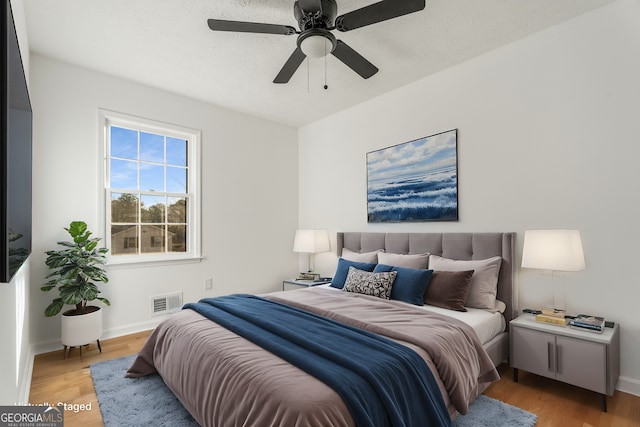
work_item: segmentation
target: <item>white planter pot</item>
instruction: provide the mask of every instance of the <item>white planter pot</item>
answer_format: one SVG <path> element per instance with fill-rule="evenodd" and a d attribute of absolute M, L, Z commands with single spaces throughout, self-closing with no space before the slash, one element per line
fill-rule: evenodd
<path fill-rule="evenodd" d="M 93 342 L 99 340 L 102 334 L 102 311 L 99 307 L 96 311 L 86 314 L 71 316 L 64 313 L 61 317 L 62 327 L 62 344 L 66 347 L 79 347 Z"/>

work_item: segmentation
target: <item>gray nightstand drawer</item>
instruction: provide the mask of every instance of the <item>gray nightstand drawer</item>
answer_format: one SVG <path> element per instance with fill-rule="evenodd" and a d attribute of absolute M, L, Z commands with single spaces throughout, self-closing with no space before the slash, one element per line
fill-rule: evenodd
<path fill-rule="evenodd" d="M 587 341 L 559 336 L 556 339 L 557 360 L 556 379 L 568 383 L 603 394 L 607 394 L 607 370 L 606 345 Z"/>

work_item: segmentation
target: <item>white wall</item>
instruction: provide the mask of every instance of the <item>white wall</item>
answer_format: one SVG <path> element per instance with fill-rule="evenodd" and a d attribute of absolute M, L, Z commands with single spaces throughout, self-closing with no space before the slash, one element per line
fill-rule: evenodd
<path fill-rule="evenodd" d="M 98 125 L 98 109 L 101 108 L 202 130 L 202 262 L 134 267 L 113 266 L 108 268 L 110 281 L 103 291 L 113 304 L 104 311 L 104 338 L 150 328 L 163 318 L 150 316 L 150 296 L 182 290 L 186 303 L 204 297 L 238 292 L 261 293 L 280 289 L 282 278 L 295 274 L 297 258 L 290 249 L 297 224 L 298 189 L 296 165 L 297 159 L 297 133 L 295 129 L 226 110 L 207 104 L 35 55 L 31 56 L 31 95 L 34 112 L 33 253 L 31 260 L 32 340 L 38 351 L 60 348 L 60 319 L 44 318 L 43 310 L 55 295 L 38 290 L 47 273 L 44 251 L 58 247 L 55 242 L 69 237 L 63 229 L 73 220 L 85 220 L 95 235 L 103 237 L 103 227 L 98 223 L 100 194 L 96 169 L 99 160 Z M 213 291 L 204 291 L 205 277 L 213 277 Z"/>
<path fill-rule="evenodd" d="M 300 227 L 327 228 L 331 231 L 516 231 L 520 258 L 523 232 L 527 228 L 580 228 L 586 254 L 587 270 L 551 279 L 533 270 L 519 272 L 520 308 L 553 304 L 553 286 L 566 284 L 568 310 L 600 314 L 621 324 L 622 367 L 620 388 L 640 395 L 640 318 L 637 314 L 640 291 L 635 273 L 638 252 L 640 205 L 638 197 L 640 136 L 640 17 L 638 0 L 622 0 L 597 10 L 310 125 L 299 129 Z M 454 128 L 458 128 L 459 205 L 460 221 L 445 223 L 366 224 L 366 174 L 365 153 Z M 316 270 L 331 276 L 337 262 L 334 254 L 316 256 Z"/>
<path fill-rule="evenodd" d="M 30 307 L 28 287 L 30 282 L 29 271 L 30 259 L 28 259 L 14 276 L 10 283 L 0 283 L 0 342 L 2 346 L 0 353 L 0 399 L 0 405 L 13 405 L 27 402 L 29 392 L 33 362 L 33 355 L 30 350 L 29 317 L 28 312 Z"/>

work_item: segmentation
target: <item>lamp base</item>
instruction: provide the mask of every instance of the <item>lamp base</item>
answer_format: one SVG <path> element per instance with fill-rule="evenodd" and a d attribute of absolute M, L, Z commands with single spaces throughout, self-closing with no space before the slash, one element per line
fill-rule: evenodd
<path fill-rule="evenodd" d="M 559 284 L 555 283 L 554 289 L 553 304 L 554 304 L 553 308 L 566 312 L 566 288 L 565 283 Z"/>

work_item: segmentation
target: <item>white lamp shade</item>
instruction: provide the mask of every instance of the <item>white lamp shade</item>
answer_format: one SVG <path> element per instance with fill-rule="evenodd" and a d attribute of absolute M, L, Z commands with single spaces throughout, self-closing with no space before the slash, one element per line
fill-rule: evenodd
<path fill-rule="evenodd" d="M 295 236 L 293 252 L 312 253 L 326 252 L 330 250 L 330 244 L 327 230 L 297 230 Z"/>
<path fill-rule="evenodd" d="M 522 263 L 522 268 L 531 268 L 558 271 L 579 271 L 585 269 L 585 263 L 583 249 L 579 230 L 525 230 Z"/>
<path fill-rule="evenodd" d="M 331 53 L 332 47 L 329 40 L 325 37 L 320 35 L 314 35 L 305 38 L 300 44 L 300 48 L 305 55 L 311 57 L 315 58 L 319 58 L 324 57 Z"/>

